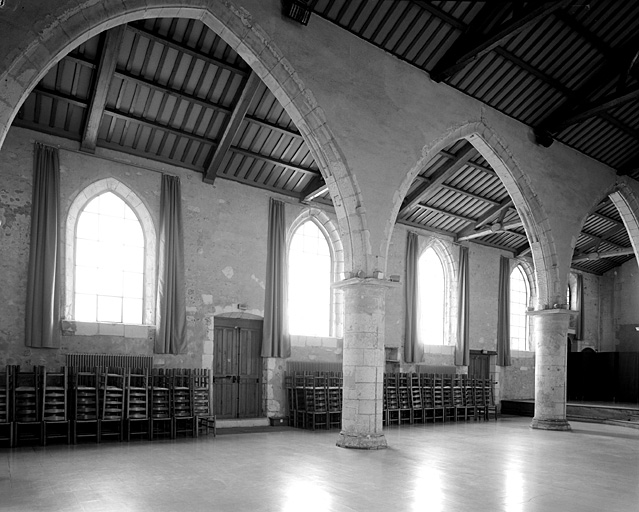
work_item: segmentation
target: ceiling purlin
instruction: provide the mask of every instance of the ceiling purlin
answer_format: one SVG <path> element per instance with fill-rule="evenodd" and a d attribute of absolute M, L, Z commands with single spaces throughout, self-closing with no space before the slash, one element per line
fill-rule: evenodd
<path fill-rule="evenodd" d="M 626 72 L 637 52 L 637 46 L 639 42 L 639 35 L 635 35 L 607 58 L 603 60 L 603 64 L 587 78 L 581 86 L 575 89 L 566 97 L 566 101 L 549 114 L 534 129 L 535 135 L 539 143 L 549 139 L 550 134 L 557 133 L 574 114 L 585 110 L 592 106 L 591 99 L 599 90 L 606 87 L 614 80 L 622 74 Z M 609 122 L 616 120 L 605 113 L 598 113 Z"/>
<path fill-rule="evenodd" d="M 604 113 L 610 109 L 617 107 L 639 98 L 639 86 L 635 86 L 634 88 L 613 94 L 592 103 L 585 103 L 575 108 L 571 114 L 557 124 L 557 131 L 561 131 L 567 127 L 594 116 Z"/>
<path fill-rule="evenodd" d="M 111 82 L 117 63 L 118 56 L 126 29 L 126 25 L 120 25 L 104 33 L 101 55 L 92 86 L 91 97 L 83 133 L 81 145 L 81 150 L 92 153 L 96 151 L 98 133 L 107 100 L 108 93 Z"/>
<path fill-rule="evenodd" d="M 512 10 L 514 3 L 488 2 L 472 22 L 439 61 L 430 74 L 431 78 L 437 82 L 445 80 L 474 60 L 489 52 L 511 37 L 535 24 L 566 4 L 567 0 L 556 2 L 550 2 L 539 4 L 532 2 L 519 12 L 511 17 L 508 22 L 495 26 L 489 33 L 484 33 L 486 27 L 495 18 L 503 15 L 505 10 Z"/>
<path fill-rule="evenodd" d="M 423 201 L 427 201 L 436 192 L 440 185 L 452 176 L 467 163 L 470 158 L 475 154 L 475 150 L 472 144 L 465 141 L 463 146 L 456 154 L 455 159 L 446 162 L 429 177 L 429 181 L 423 181 L 415 190 L 415 191 L 406 197 L 399 214 L 402 215 L 416 206 Z"/>
<path fill-rule="evenodd" d="M 499 231 L 495 231 L 490 227 L 479 231 L 475 231 L 472 229 L 465 229 L 459 237 L 458 235 L 457 241 L 466 241 L 483 237 L 489 235 L 493 235 L 498 232 L 502 232 L 507 234 L 525 238 L 527 239 L 527 235 L 511 231 L 513 229 L 521 228 L 523 224 L 520 220 L 514 222 L 505 224 Z"/>
<path fill-rule="evenodd" d="M 634 249 L 631 247 L 626 249 L 620 249 L 601 253 L 597 253 L 591 257 L 587 255 L 580 256 L 573 258 L 572 263 L 581 263 L 589 261 L 595 261 L 601 259 L 608 258 L 612 258 L 620 256 L 627 256 L 634 255 Z"/>
<path fill-rule="evenodd" d="M 213 184 L 216 178 L 217 172 L 221 167 L 224 159 L 231 146 L 232 142 L 235 138 L 250 106 L 254 98 L 260 82 L 259 76 L 252 71 L 249 76 L 243 81 L 243 84 L 238 92 L 239 98 L 227 123 L 222 136 L 218 144 L 214 150 L 208 166 L 204 173 L 203 179 L 206 183 Z"/>

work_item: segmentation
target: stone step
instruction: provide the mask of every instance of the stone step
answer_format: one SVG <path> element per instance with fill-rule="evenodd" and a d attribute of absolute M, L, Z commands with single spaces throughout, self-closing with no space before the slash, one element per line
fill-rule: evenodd
<path fill-rule="evenodd" d="M 269 418 L 263 417 L 258 418 L 252 418 L 230 419 L 216 419 L 216 429 L 235 428 L 265 427 L 270 426 Z"/>

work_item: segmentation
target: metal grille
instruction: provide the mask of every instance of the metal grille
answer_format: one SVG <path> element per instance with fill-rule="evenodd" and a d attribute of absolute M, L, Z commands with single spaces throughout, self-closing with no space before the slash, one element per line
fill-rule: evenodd
<path fill-rule="evenodd" d="M 147 368 L 149 369 L 153 367 L 153 356 L 133 355 L 90 354 L 85 354 L 71 353 L 66 355 L 66 365 L 72 367 L 83 367 L 87 368 L 102 367 L 135 368 Z"/>

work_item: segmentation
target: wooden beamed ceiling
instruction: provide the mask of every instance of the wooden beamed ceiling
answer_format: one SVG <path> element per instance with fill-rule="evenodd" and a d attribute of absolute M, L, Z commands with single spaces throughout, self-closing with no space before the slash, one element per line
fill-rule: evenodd
<path fill-rule="evenodd" d="M 85 42 L 60 61 L 29 95 L 14 124 L 78 141 L 84 152 L 104 148 L 198 171 L 209 184 L 225 179 L 285 195 L 306 203 L 332 204 L 328 188 L 302 136 L 280 104 L 244 61 L 223 41 L 199 21 L 178 19 L 143 20 L 118 27 Z M 591 1 L 592 16 L 573 1 L 541 2 L 451 2 L 363 0 L 317 0 L 315 13 L 429 74 L 433 77 L 531 126 L 545 145 L 556 139 L 633 177 L 639 176 L 639 84 L 634 60 L 639 46 L 639 7 L 626 5 L 616 17 L 604 0 Z M 462 140 L 439 152 L 416 177 L 401 207 L 397 223 L 509 251 L 518 257 L 531 254 L 523 225 L 509 195 L 493 169 L 468 141 Z M 575 247 L 574 268 L 600 274 L 628 260 L 630 244 L 617 211 L 605 200 L 588 216 Z M 605 18 L 609 30 L 619 26 L 613 37 L 599 31 L 593 17 Z"/>

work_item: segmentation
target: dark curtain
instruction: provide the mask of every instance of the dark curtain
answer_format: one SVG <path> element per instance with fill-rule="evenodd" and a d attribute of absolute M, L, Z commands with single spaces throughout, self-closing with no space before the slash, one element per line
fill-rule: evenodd
<path fill-rule="evenodd" d="M 414 363 L 421 362 L 423 357 L 423 349 L 417 334 L 418 300 L 419 295 L 417 270 L 419 253 L 418 248 L 418 235 L 412 232 L 408 232 L 406 252 L 406 268 L 405 301 L 406 305 L 405 322 L 404 358 L 407 363 Z"/>
<path fill-rule="evenodd" d="M 186 352 L 186 316 L 184 251 L 180 180 L 177 176 L 162 175 L 159 240 L 158 247 L 157 314 L 158 331 L 155 342 L 155 353 L 164 354 L 178 354 Z"/>
<path fill-rule="evenodd" d="M 583 304 L 583 276 L 580 274 L 576 274 L 575 306 L 575 310 L 579 312 L 576 318 L 575 331 L 575 340 L 583 340 L 584 323 Z"/>
<path fill-rule="evenodd" d="M 287 266 L 285 212 L 283 203 L 271 198 L 269 209 L 269 215 L 267 249 L 265 303 L 263 339 L 262 346 L 262 357 L 271 357 L 286 358 L 290 356 L 291 351 L 288 330 L 287 307 Z"/>
<path fill-rule="evenodd" d="M 457 335 L 457 344 L 455 352 L 455 364 L 458 366 L 467 366 L 469 363 L 469 273 L 468 248 L 460 246 L 459 265 L 458 294 L 458 312 Z"/>
<path fill-rule="evenodd" d="M 511 366 L 510 343 L 510 262 L 508 258 L 501 256 L 500 263 L 499 281 L 498 302 L 498 317 L 497 340 L 497 364 L 501 366 Z"/>
<path fill-rule="evenodd" d="M 27 288 L 25 346 L 44 348 L 59 348 L 60 342 L 59 322 L 60 318 L 59 297 L 59 277 L 58 273 L 59 253 L 59 154 L 57 149 L 36 143 L 34 154 L 34 165 L 32 199 L 30 247 Z"/>

